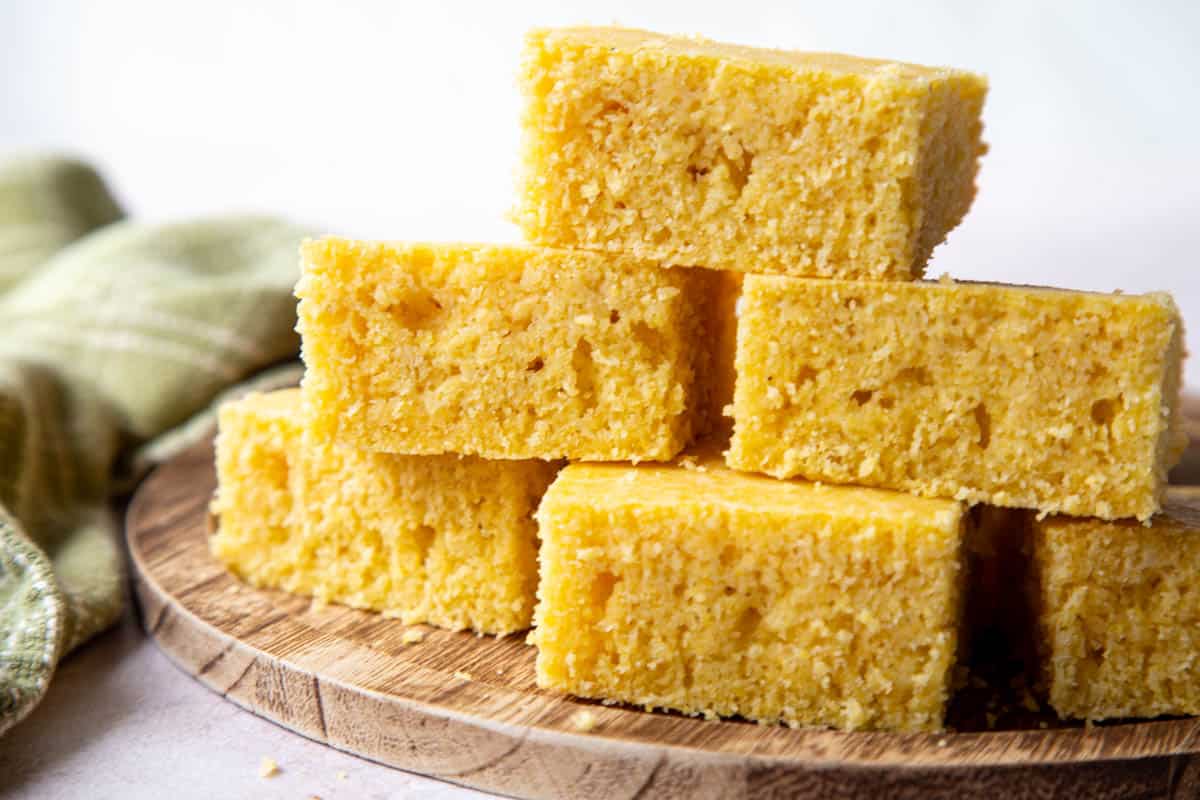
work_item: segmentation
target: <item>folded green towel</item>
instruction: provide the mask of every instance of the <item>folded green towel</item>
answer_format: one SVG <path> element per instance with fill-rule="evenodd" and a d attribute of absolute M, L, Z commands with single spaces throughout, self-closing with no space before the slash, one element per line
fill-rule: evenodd
<path fill-rule="evenodd" d="M 307 231 L 273 219 L 240 217 L 155 226 L 120 220 L 121 211 L 97 174 L 85 165 L 63 159 L 38 157 L 0 166 L 0 514 L 0 734 L 16 723 L 40 700 L 60 657 L 119 618 L 123 595 L 122 554 L 108 497 L 138 468 L 204 433 L 204 425 L 187 420 L 205 409 L 222 390 L 298 353 L 292 288 L 297 276 L 297 246 Z"/>

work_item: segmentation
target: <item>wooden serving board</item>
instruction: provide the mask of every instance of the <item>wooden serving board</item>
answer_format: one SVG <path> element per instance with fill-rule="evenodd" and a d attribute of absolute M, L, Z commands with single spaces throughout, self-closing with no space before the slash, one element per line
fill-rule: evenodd
<path fill-rule="evenodd" d="M 848 733 L 761 726 L 737 721 L 712 721 L 578 701 L 537 690 L 534 680 L 534 652 L 519 635 L 498 639 L 426 628 L 423 642 L 405 645 L 400 636 L 409 629 L 392 619 L 336 606 L 317 608 L 304 599 L 251 588 L 233 578 L 208 554 L 208 504 L 215 484 L 212 447 L 205 442 L 160 468 L 144 484 L 129 507 L 127 534 L 145 629 L 182 669 L 237 704 L 308 737 L 385 764 L 469 786 L 520 797 L 571 798 L 891 797 L 913 798 L 1200 797 L 1200 719 L 1191 718 L 1095 726 L 925 734 Z M 1200 454 L 1194 447 L 1176 475 L 1200 483 Z M 595 728 L 581 733 L 572 717 L 583 708 L 595 715 Z M 1193 441 L 1200 441 L 1200 401 L 1189 400 Z"/>

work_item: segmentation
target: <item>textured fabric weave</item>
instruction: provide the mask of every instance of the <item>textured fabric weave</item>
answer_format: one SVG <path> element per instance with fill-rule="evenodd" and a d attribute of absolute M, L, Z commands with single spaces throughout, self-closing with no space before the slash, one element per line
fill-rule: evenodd
<path fill-rule="evenodd" d="M 122 554 L 109 498 L 146 465 L 209 432 L 203 413 L 219 393 L 272 365 L 297 356 L 293 288 L 297 273 L 297 248 L 306 231 L 275 219 L 239 217 L 154 226 L 124 221 L 118 205 L 99 176 L 85 164 L 43 156 L 0 165 L 0 734 L 20 720 L 41 698 L 61 656 L 111 624 L 120 616 L 123 594 Z M 295 378 L 294 366 L 260 379 L 275 382 Z"/>

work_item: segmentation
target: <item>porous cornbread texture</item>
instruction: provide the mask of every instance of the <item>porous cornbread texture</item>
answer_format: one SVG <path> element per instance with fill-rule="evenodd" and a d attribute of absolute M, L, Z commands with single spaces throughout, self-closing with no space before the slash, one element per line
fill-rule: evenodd
<path fill-rule="evenodd" d="M 314 434 L 370 450 L 423 454 L 455 452 L 498 458 L 567 458 L 583 460 L 670 460 L 706 425 L 710 400 L 699 374 L 707 370 L 707 313 L 716 276 L 705 271 L 668 268 L 624 256 L 513 246 L 362 243 L 329 238 L 303 245 L 303 275 L 297 287 L 306 374 L 303 381 Z"/>
<path fill-rule="evenodd" d="M 295 547 L 299 522 L 295 498 L 298 477 L 293 466 L 304 431 L 293 390 L 251 395 L 241 400 L 220 406 L 216 443 L 216 468 L 219 487 L 210 510 L 221 519 L 217 531 L 210 540 L 211 552 L 234 572 L 262 586 L 285 586 L 292 592 L 313 594 L 319 564 L 330 562 L 333 552 Z"/>
<path fill-rule="evenodd" d="M 930 730 L 941 728 L 958 638 L 965 518 L 961 504 L 876 490 L 781 481 L 729 471 L 716 455 L 700 454 L 666 465 L 586 464 L 565 467 L 536 512 L 541 533 L 539 601 L 535 632 L 538 685 L 582 696 L 708 715 L 738 715 L 759 721 L 856 729 Z"/>
<path fill-rule="evenodd" d="M 1133 521 L 1105 521 L 1059 517 L 1031 521 L 1032 602 L 1037 615 L 1043 682 L 1051 705 L 1061 717 L 1091 719 L 1200 714 L 1200 584 L 1200 496 L 1195 489 L 1169 489 L 1164 510 L 1147 527 Z"/>
<path fill-rule="evenodd" d="M 1169 295 L 1124 296 L 988 284 L 846 282 L 747 275 L 740 304 L 731 467 L 775 475 L 891 488 L 927 495 L 1100 518 L 1149 517 L 1159 506 L 1168 467 L 1177 461 L 1185 443 L 1178 410 L 1183 326 Z"/>
<path fill-rule="evenodd" d="M 526 628 L 530 624 L 537 581 L 537 530 L 532 515 L 557 466 L 543 461 L 496 461 L 450 455 L 408 456 L 362 452 L 315 439 L 303 431 L 300 391 L 289 390 L 250 398 L 222 407 L 218 443 L 219 489 L 214 507 L 221 523 L 211 542 L 213 552 L 236 574 L 252 583 L 394 615 L 409 623 L 426 622 L 446 628 L 501 634 Z"/>
<path fill-rule="evenodd" d="M 529 240 L 551 245 L 623 252 L 679 264 L 806 276 L 908 280 L 921 275 L 931 251 L 964 216 L 974 198 L 978 158 L 983 154 L 981 112 L 987 87 L 984 78 L 966 72 L 836 55 L 758 49 L 615 28 L 536 30 L 528 35 L 520 80 L 525 96 L 523 166 L 516 217 Z"/>

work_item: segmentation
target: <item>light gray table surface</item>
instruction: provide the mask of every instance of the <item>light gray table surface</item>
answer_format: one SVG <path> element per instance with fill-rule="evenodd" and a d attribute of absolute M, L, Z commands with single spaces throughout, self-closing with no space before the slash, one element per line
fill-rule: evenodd
<path fill-rule="evenodd" d="M 212 800 L 216 798 L 322 798 L 428 798 L 432 800 L 483 798 L 487 795 L 376 764 L 307 739 L 236 706 L 182 672 L 143 634 L 131 610 L 116 628 L 100 636 L 66 658 L 60 667 L 47 696 L 28 718 L 0 738 L 0 798 L 35 798 L 39 800 L 118 799 Z M 268 779 L 258 775 L 263 757 L 276 760 L 280 773 Z"/>

